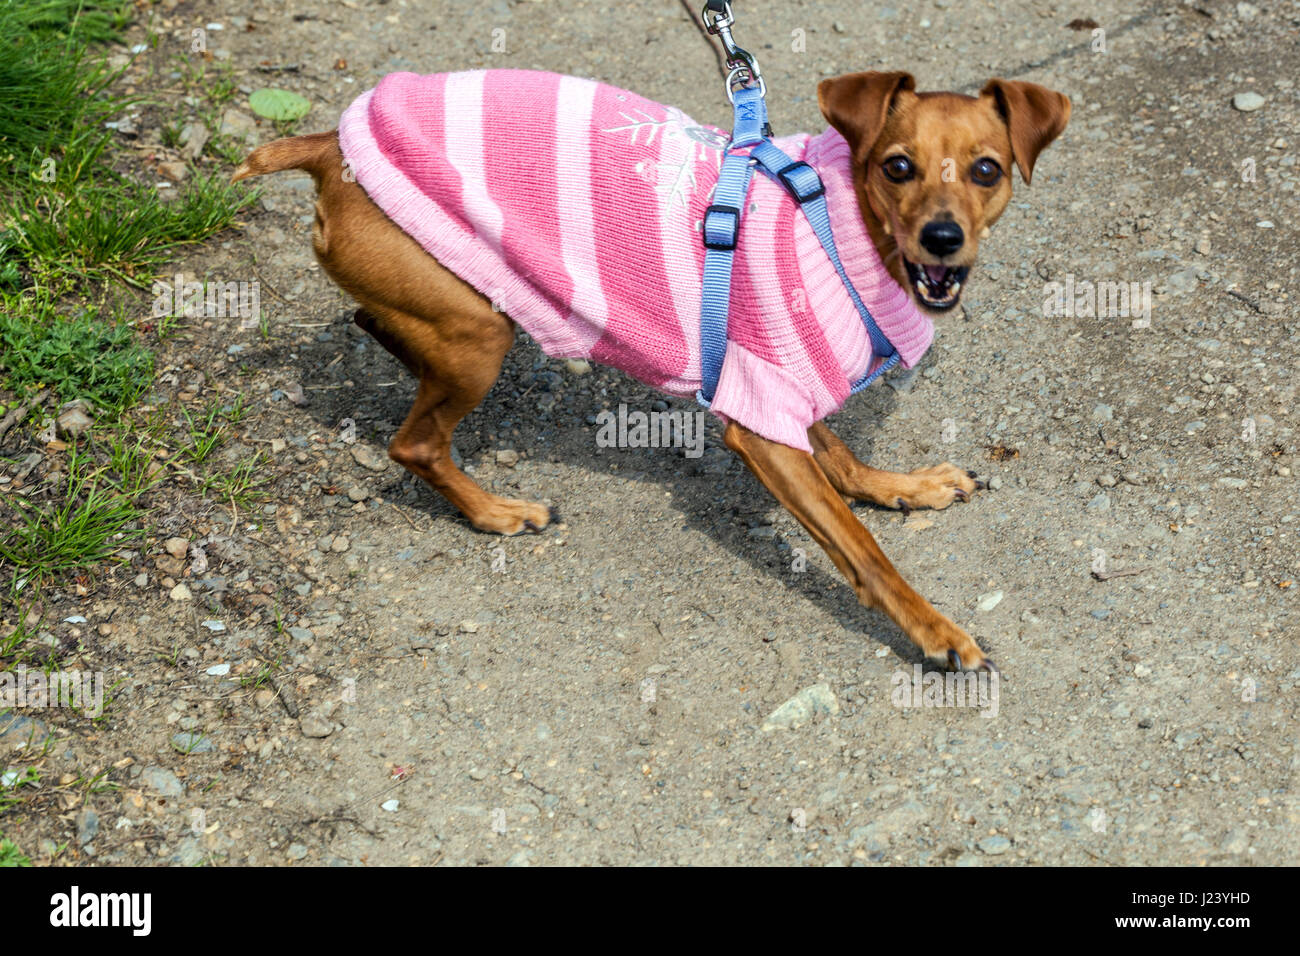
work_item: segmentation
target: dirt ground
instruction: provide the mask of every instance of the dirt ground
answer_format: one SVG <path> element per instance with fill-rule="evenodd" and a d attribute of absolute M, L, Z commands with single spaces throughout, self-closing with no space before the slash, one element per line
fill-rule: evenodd
<path fill-rule="evenodd" d="M 311 181 L 298 173 L 271 178 L 247 224 L 177 262 L 178 272 L 260 283 L 269 337 L 219 318 L 186 322 L 161 359 L 152 404 L 168 409 L 234 389 L 253 407 L 229 453 L 270 452 L 267 501 L 251 515 L 179 496 L 163 511 L 161 535 L 84 595 L 60 591 L 47 612 L 53 637 L 80 648 L 76 664 L 118 684 L 109 718 L 99 724 L 50 710 L 33 716 L 53 737 L 49 773 L 108 773 L 114 789 L 6 818 L 6 831 L 37 861 L 100 864 L 1274 864 L 1298 863 L 1297 701 L 1297 322 L 1300 3 L 1049 3 L 738 2 L 737 40 L 761 56 L 776 132 L 824 129 L 814 92 L 820 78 L 861 69 L 910 69 L 923 89 L 975 90 L 991 75 L 1033 80 L 1069 94 L 1074 117 L 987 241 L 960 314 L 945 317 L 919 374 L 858 396 L 831 423 L 867 462 L 901 471 L 950 459 L 991 478 L 996 489 L 939 513 L 858 512 L 904 576 L 980 642 L 1002 669 L 998 710 L 894 706 L 895 680 L 921 658 L 890 620 L 860 607 L 827 558 L 708 430 L 705 454 L 596 447 L 594 416 L 621 403 L 648 410 L 660 396 L 613 371 L 577 372 L 521 339 L 498 385 L 458 432 L 457 451 L 484 487 L 555 504 L 564 522 L 540 535 L 501 540 L 474 532 L 445 502 L 384 458 L 415 389 L 404 369 L 351 324 L 351 306 L 310 255 Z M 160 58 L 186 52 L 195 27 L 244 84 L 228 124 L 258 143 L 276 135 L 247 110 L 247 91 L 278 84 L 314 103 L 299 131 L 331 129 L 343 107 L 387 72 L 512 66 L 588 75 L 679 106 L 700 122 L 730 125 L 714 57 L 677 3 L 224 1 L 163 4 Z M 1048 282 L 1150 283 L 1150 319 L 1043 314 Z M 765 729 L 765 719 L 801 690 L 825 684 L 818 715 L 798 727 Z M 171 558 L 164 537 L 202 547 L 209 567 Z M 188 755 L 172 745 L 176 733 L 202 735 Z"/>

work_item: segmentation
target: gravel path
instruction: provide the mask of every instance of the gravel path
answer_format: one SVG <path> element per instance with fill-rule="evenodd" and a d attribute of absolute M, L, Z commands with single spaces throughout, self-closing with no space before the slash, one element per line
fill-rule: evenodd
<path fill-rule="evenodd" d="M 661 397 L 614 372 L 576 370 L 521 342 L 495 390 L 458 432 L 458 452 L 486 488 L 555 503 L 566 522 L 541 536 L 502 540 L 481 535 L 383 456 L 414 389 L 404 370 L 350 325 L 351 307 L 310 258 L 310 181 L 276 176 L 245 230 L 179 263 L 187 272 L 261 281 L 273 335 L 194 327 L 161 365 L 160 403 L 193 384 L 246 388 L 255 409 L 243 442 L 272 452 L 276 493 L 260 515 L 174 511 L 165 530 L 203 547 L 209 569 L 158 566 L 164 542 L 117 577 L 118 590 L 79 603 L 90 624 L 112 619 L 87 658 L 124 682 L 103 730 L 62 729 L 56 754 L 71 767 L 115 765 L 120 791 L 90 798 L 102 825 L 75 849 L 106 862 L 554 864 L 558 863 L 1297 864 L 1297 496 L 1295 434 L 1300 93 L 1296 3 L 1089 4 L 1099 35 L 1067 4 L 740 2 L 738 39 L 762 57 L 776 131 L 820 130 L 815 82 L 856 68 L 912 69 L 921 88 L 975 89 L 992 74 L 1030 79 L 1070 94 L 1075 116 L 987 241 L 960 315 L 944 319 L 920 375 L 861 395 L 832 424 L 866 461 L 905 470 L 950 459 L 994 478 L 995 490 L 940 513 L 859 512 L 905 577 L 986 647 L 1004 672 L 996 707 L 897 707 L 897 688 L 920 658 L 887 618 L 859 607 L 829 561 L 708 430 L 705 454 L 596 448 L 594 416 L 621 403 L 648 410 Z M 474 4 L 228 1 L 177 5 L 156 56 L 177 52 L 198 24 L 248 88 L 282 84 L 315 104 L 301 130 L 327 129 L 356 94 L 389 71 L 511 66 L 593 75 L 725 126 L 727 111 L 713 57 L 677 3 L 603 4 L 553 1 Z M 1043 314 L 1050 283 L 1148 283 L 1150 319 Z M 76 822 L 51 815 L 26 821 L 45 840 L 75 839 Z M 170 742 L 178 732 L 202 733 L 212 749 L 181 756 Z M 804 721 L 779 716 L 767 718 L 801 692 Z M 190 600 L 176 600 L 161 578 L 185 583 Z M 154 651 L 181 647 L 175 667 Z"/>

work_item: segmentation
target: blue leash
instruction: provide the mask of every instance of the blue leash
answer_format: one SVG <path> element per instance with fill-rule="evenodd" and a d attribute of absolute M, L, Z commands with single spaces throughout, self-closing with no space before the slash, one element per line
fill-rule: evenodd
<path fill-rule="evenodd" d="M 845 271 L 834 242 L 824 185 L 812 166 L 792 159 L 772 143 L 765 102 L 765 87 L 754 58 L 732 42 L 729 28 L 733 20 L 728 6 L 710 22 L 711 3 L 705 8 L 705 23 L 710 32 L 721 36 L 731 69 L 727 90 L 734 107 L 733 135 L 726 150 L 712 204 L 706 210 L 702 229 L 705 248 L 701 310 L 701 388 L 695 397 L 707 409 L 714 397 L 725 356 L 734 256 L 745 202 L 755 165 L 786 189 L 799 204 L 848 293 L 865 326 L 871 342 L 873 357 L 884 357 L 883 363 L 851 386 L 850 394 L 858 393 L 899 362 L 901 356 L 879 328 Z M 744 78 L 748 84 L 732 91 L 732 80 Z"/>

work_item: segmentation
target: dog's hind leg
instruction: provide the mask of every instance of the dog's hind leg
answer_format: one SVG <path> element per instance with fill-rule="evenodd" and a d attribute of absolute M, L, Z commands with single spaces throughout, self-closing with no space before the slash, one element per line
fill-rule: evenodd
<path fill-rule="evenodd" d="M 438 326 L 371 303 L 359 311 L 355 320 L 420 378 L 416 398 L 405 420 L 389 444 L 389 457 L 428 483 L 463 513 L 476 529 L 508 535 L 541 530 L 552 520 L 552 510 L 540 503 L 504 498 L 484 491 L 451 461 L 452 434 L 457 424 L 481 402 L 493 384 L 513 340 L 513 327 L 503 315 L 494 313 L 474 330 L 472 341 L 450 342 Z"/>
<path fill-rule="evenodd" d="M 819 422 L 809 429 L 808 435 L 816 461 L 834 488 L 847 497 L 905 511 L 917 508 L 943 509 L 957 500 L 967 500 L 974 490 L 985 487 L 973 474 L 948 463 L 904 473 L 884 471 L 869 466 L 859 461 L 849 448 L 824 424 Z"/>

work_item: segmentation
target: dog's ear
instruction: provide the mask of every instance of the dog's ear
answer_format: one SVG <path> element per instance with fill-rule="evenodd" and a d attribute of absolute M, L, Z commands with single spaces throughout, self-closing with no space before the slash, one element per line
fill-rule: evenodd
<path fill-rule="evenodd" d="M 885 125 L 889 110 L 898 92 L 915 90 L 915 79 L 906 72 L 860 72 L 823 80 L 818 87 L 818 100 L 821 111 L 827 120 L 848 142 L 855 160 L 860 160 L 870 152 Z"/>
<path fill-rule="evenodd" d="M 996 79 L 990 79 L 979 95 L 994 97 L 999 112 L 1008 126 L 1014 159 L 1025 183 L 1030 184 L 1033 167 L 1038 156 L 1064 129 L 1071 114 L 1071 102 L 1066 96 L 1034 83 Z"/>

